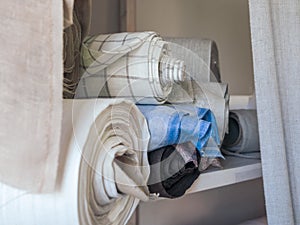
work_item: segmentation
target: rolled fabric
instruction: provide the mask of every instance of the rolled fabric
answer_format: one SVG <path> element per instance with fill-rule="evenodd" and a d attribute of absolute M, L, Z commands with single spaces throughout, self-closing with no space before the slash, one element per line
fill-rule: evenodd
<path fill-rule="evenodd" d="M 151 193 L 159 194 L 159 197 L 172 198 L 177 198 L 183 196 L 188 188 L 193 184 L 200 174 L 198 167 L 200 161 L 200 157 L 199 153 L 195 148 L 193 144 L 189 142 L 181 144 L 166 146 L 156 150 L 148 153 L 148 157 L 151 170 L 150 171 L 150 177 L 148 182 L 148 186 Z"/>
<path fill-rule="evenodd" d="M 229 102 L 228 85 L 223 83 L 200 83 L 192 80 L 192 84 L 194 95 L 194 105 L 198 107 L 205 108 L 209 108 L 214 114 L 216 119 L 220 140 L 221 144 L 225 135 L 228 131 L 229 106 Z"/>
<path fill-rule="evenodd" d="M 181 38 L 170 38 L 166 37 L 165 40 L 170 42 L 169 47 L 172 52 L 173 56 L 181 60 L 183 60 L 186 66 L 185 73 L 186 71 L 186 77 L 185 81 L 179 84 L 175 84 L 168 98 L 168 102 L 175 104 L 178 103 L 193 103 L 198 107 L 211 109 L 216 118 L 221 143 L 228 128 L 229 100 L 228 85 L 224 83 L 220 83 L 221 79 L 219 67 L 218 49 L 216 44 L 213 40 L 205 39 Z"/>
<path fill-rule="evenodd" d="M 37 224 L 50 225 L 109 224 L 126 224 L 140 200 L 148 201 L 149 195 L 147 184 L 150 170 L 147 158 L 147 147 L 149 136 L 145 119 L 133 103 L 121 100 L 64 100 L 63 134 L 61 138 L 61 149 L 59 173 L 55 192 L 47 194 L 35 194 L 15 189 L 4 184 L 0 184 L 0 218 L 1 224 L 19 224 L 28 225 Z"/>
<path fill-rule="evenodd" d="M 259 140 L 258 124 L 257 119 L 256 110 L 231 110 L 229 116 L 229 133 L 225 136 L 222 147 L 226 152 L 231 152 L 240 154 L 245 153 L 251 153 L 260 151 Z"/>
<path fill-rule="evenodd" d="M 170 48 L 175 55 L 181 55 L 185 60 L 186 68 L 186 72 L 197 81 L 206 82 L 221 82 L 221 79 L 219 65 L 219 60 L 217 44 L 212 40 L 209 39 L 193 38 L 164 37 L 164 40 L 177 44 L 175 45 L 169 44 Z M 190 51 L 185 50 L 189 49 Z"/>
<path fill-rule="evenodd" d="M 195 107 L 191 105 L 183 105 L 162 105 L 158 106 L 150 105 L 138 105 L 138 107 L 145 117 L 147 121 L 150 133 L 150 139 L 148 149 L 150 151 L 166 146 L 188 142 L 192 142 L 196 148 L 200 151 L 202 155 L 222 157 L 222 156 L 218 148 L 208 148 L 203 152 L 203 148 L 207 146 L 209 140 L 217 145 L 220 144 L 216 122 L 213 113 L 208 109 Z"/>
<path fill-rule="evenodd" d="M 255 93 L 251 94 L 253 95 L 231 95 L 229 105 L 229 109 L 232 110 L 238 110 L 243 109 L 252 110 L 256 110 L 256 100 Z"/>
<path fill-rule="evenodd" d="M 184 71 L 185 67 L 183 61 L 173 58 L 168 50 L 168 43 L 164 41 L 155 32 L 136 32 L 134 33 L 121 33 L 91 36 L 86 38 L 82 47 L 82 56 L 81 60 L 82 72 L 82 77 L 79 83 L 76 93 L 76 98 L 105 97 L 123 97 L 128 98 L 136 102 L 148 104 L 161 104 L 165 102 L 172 89 L 173 83 L 182 81 L 186 78 Z"/>

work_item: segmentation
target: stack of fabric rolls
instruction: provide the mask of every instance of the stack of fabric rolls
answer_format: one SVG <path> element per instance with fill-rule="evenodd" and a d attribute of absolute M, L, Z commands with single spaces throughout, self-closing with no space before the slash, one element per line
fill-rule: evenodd
<path fill-rule="evenodd" d="M 63 115 L 60 156 L 57 163 L 45 167 L 57 169 L 57 178 L 43 177 L 44 183 L 56 183 L 55 190 L 46 194 L 35 193 L 30 190 L 21 190 L 5 184 L 0 184 L 0 191 L 5 194 L 0 197 L 0 220 L 7 224 L 42 224 L 46 225 L 81 224 L 127 224 L 140 200 L 146 201 L 160 197 L 175 198 L 182 197 L 204 169 L 211 165 L 218 165 L 217 160 L 223 157 L 219 149 L 227 127 L 228 100 L 227 85 L 220 83 L 217 48 L 213 41 L 197 39 L 164 39 L 155 32 L 146 32 L 122 33 L 87 36 L 90 19 L 90 1 L 77 1 L 72 9 L 69 4 L 64 5 L 66 11 L 64 37 L 64 90 Z"/>
<path fill-rule="evenodd" d="M 187 39 L 180 42 L 202 44 L 198 50 L 202 55 L 197 54 L 187 48 L 175 43 L 177 39 L 171 39 L 175 42 L 168 42 L 154 32 L 138 32 L 128 33 L 120 33 L 90 36 L 85 39 L 82 46 L 81 63 L 81 77 L 74 95 L 76 99 L 99 98 L 124 98 L 135 103 L 146 119 L 150 136 L 148 147 L 148 160 L 150 167 L 150 177 L 147 182 L 150 193 L 163 197 L 174 198 L 182 196 L 198 177 L 200 172 L 212 164 L 219 166 L 218 159 L 223 157 L 219 148 L 227 127 L 228 101 L 227 85 L 219 83 L 220 79 L 218 67 L 217 45 L 211 40 Z M 213 77 L 212 70 L 217 74 L 217 79 Z"/>
<path fill-rule="evenodd" d="M 40 152 L 29 151 L 17 157 L 16 151 L 3 151 L 3 165 L 1 170 L 0 197 L 0 224 L 41 224 L 45 225 L 88 224 L 127 224 L 140 200 L 146 201 L 160 197 L 171 198 L 181 197 L 198 177 L 201 171 L 207 168 L 215 159 L 223 157 L 219 149 L 226 126 L 227 85 L 220 84 L 216 44 L 208 40 L 183 40 L 180 45 L 165 40 L 154 32 L 123 33 L 88 36 L 90 19 L 91 0 L 64 0 L 64 70 L 62 132 L 60 136 L 60 152 L 56 151 L 52 140 L 56 127 L 49 125 L 49 129 L 41 133 L 37 148 L 42 147 Z M 49 121 L 39 118 L 37 125 L 53 122 L 50 116 Z M 37 131 L 42 131 L 44 126 L 37 126 Z M 59 139 L 59 127 L 57 127 L 57 143 Z M 217 75 L 214 81 L 211 71 Z M 9 140 L 9 145 L 18 145 Z M 41 4 L 39 13 L 44 8 Z M 194 48 L 195 53 L 187 48 Z M 16 162 L 11 167 L 10 162 Z"/>

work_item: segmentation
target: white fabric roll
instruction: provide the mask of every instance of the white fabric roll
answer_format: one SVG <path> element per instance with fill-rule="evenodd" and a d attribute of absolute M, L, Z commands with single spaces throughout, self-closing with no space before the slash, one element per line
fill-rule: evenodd
<path fill-rule="evenodd" d="M 117 97 L 128 98 L 136 102 L 147 104 L 160 104 L 165 102 L 172 89 L 174 83 L 182 81 L 185 77 L 183 61 L 172 58 L 168 49 L 168 43 L 164 41 L 155 32 L 138 32 L 134 33 L 120 33 L 92 36 L 85 39 L 82 48 L 82 58 L 81 62 L 82 70 L 82 76 L 76 91 L 75 98 L 106 97 Z"/>
<path fill-rule="evenodd" d="M 149 197 L 147 182 L 149 174 L 149 167 L 147 159 L 147 148 L 149 135 L 145 119 L 133 103 L 121 100 L 64 100 L 63 134 L 61 140 L 61 150 L 59 174 L 55 192 L 47 194 L 35 194 L 10 187 L 4 184 L 0 184 L 0 224 L 15 224 L 30 225 L 34 224 L 53 225 L 65 225 L 69 224 L 76 225 L 82 224 L 86 225 L 95 224 L 125 224 L 133 213 L 140 199 L 146 201 Z"/>
<path fill-rule="evenodd" d="M 230 110 L 248 109 L 256 109 L 256 101 L 255 94 L 251 94 L 253 95 L 231 95 L 230 97 L 229 106 Z"/>

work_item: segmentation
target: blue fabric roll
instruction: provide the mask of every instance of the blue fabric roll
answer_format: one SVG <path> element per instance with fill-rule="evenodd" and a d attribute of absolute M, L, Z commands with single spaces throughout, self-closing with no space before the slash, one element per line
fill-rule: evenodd
<path fill-rule="evenodd" d="M 209 140 L 212 140 L 217 146 L 212 157 L 222 157 L 218 147 L 220 143 L 216 121 L 212 112 L 208 109 L 200 108 L 190 105 L 171 105 L 162 105 L 158 106 L 154 105 L 138 105 L 138 107 L 145 117 L 147 121 L 150 133 L 150 140 L 148 148 L 148 152 L 165 146 L 183 143 L 190 141 L 199 150 L 201 155 L 209 156 L 209 153 L 204 153 L 203 149 L 204 149 Z"/>

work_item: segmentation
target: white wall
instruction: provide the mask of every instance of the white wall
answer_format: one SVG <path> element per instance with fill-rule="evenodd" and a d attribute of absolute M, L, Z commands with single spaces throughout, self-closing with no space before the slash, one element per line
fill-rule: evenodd
<path fill-rule="evenodd" d="M 210 38 L 216 41 L 219 49 L 220 64 L 222 81 L 229 83 L 230 94 L 251 94 L 253 90 L 253 77 L 249 22 L 248 7 L 247 0 L 137 0 L 137 31 L 152 30 L 157 31 L 163 36 L 188 37 L 201 37 Z"/>

